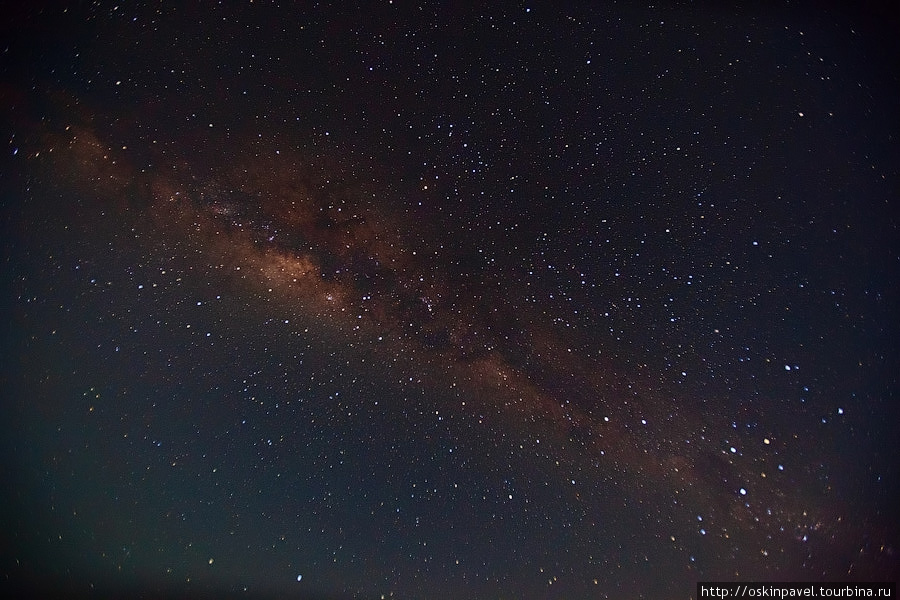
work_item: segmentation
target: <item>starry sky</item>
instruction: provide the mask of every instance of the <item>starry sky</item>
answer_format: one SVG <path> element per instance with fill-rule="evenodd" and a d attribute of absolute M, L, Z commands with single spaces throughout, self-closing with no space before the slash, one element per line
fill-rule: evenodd
<path fill-rule="evenodd" d="M 891 8 L 767 3 L 765 10 L 631 3 L 408 3 L 397 0 L 358 6 L 264 2 L 23 4 L 0 28 L 2 311 L 2 478 L 0 585 L 22 592 L 313 598 L 693 598 L 697 580 L 884 581 L 900 574 L 900 465 L 898 459 L 900 341 L 900 110 L 900 22 Z"/>

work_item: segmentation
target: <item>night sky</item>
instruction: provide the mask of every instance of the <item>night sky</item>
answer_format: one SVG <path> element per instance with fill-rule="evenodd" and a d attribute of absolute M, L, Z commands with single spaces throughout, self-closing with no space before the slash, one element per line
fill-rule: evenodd
<path fill-rule="evenodd" d="M 900 19 L 874 4 L 852 10 L 767 3 L 760 9 L 600 3 L 408 3 L 397 0 L 357 8 L 272 2 L 28 4 L 3 17 L 0 60 L 2 311 L 2 480 L 0 586 L 22 592 L 322 598 L 693 598 L 697 580 L 885 581 L 900 574 L 900 212 Z"/>

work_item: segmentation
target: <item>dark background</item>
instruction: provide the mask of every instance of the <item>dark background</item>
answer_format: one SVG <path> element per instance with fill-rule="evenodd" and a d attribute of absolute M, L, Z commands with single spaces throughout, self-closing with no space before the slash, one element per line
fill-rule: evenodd
<path fill-rule="evenodd" d="M 447 598 L 689 598 L 698 580 L 896 580 L 898 569 L 898 181 L 898 20 L 895 5 L 771 4 L 757 8 L 616 4 L 378 3 L 352 7 L 258 3 L 86 4 L 18 6 L 2 28 L 2 269 L 3 546 L 0 581 L 14 591 L 95 594 Z"/>

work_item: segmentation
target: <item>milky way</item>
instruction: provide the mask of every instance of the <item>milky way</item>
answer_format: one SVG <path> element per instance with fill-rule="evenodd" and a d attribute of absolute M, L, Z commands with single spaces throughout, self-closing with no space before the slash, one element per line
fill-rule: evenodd
<path fill-rule="evenodd" d="M 589 507 L 593 496 L 603 498 L 611 487 L 631 496 L 669 497 L 676 507 L 669 519 L 698 520 L 697 529 L 751 538 L 765 558 L 767 546 L 805 542 L 814 531 L 826 545 L 858 544 L 859 526 L 816 504 L 817 489 L 792 489 L 795 480 L 784 474 L 778 457 L 795 443 L 762 415 L 749 431 L 736 431 L 724 441 L 716 431 L 734 429 L 732 415 L 705 414 L 703 406 L 718 399 L 689 393 L 669 394 L 664 378 L 655 379 L 627 361 L 571 351 L 572 339 L 542 324 L 541 312 L 518 306 L 513 311 L 503 299 L 522 294 L 523 282 L 495 267 L 480 267 L 475 275 L 461 271 L 461 262 L 444 258 L 455 253 L 452 242 L 428 223 L 389 214 L 377 190 L 380 182 L 331 184 L 326 167 L 299 153 L 213 165 L 208 176 L 193 176 L 189 159 L 179 167 L 159 169 L 173 176 L 144 178 L 90 132 L 84 141 L 75 129 L 56 142 L 83 171 L 74 175 L 77 182 L 115 181 L 113 189 L 103 190 L 110 205 L 136 187 L 143 189 L 127 201 L 148 206 L 145 210 L 172 239 L 195 238 L 220 268 L 241 273 L 237 292 L 273 294 L 283 306 L 329 329 L 339 345 L 374 345 L 370 361 L 391 365 L 390 378 L 413 381 L 431 391 L 434 412 L 488 421 L 495 426 L 486 435 L 528 440 L 549 461 L 579 475 L 551 478 L 554 486 L 579 486 L 575 496 L 595 520 L 604 518 L 603 506 Z M 736 445 L 753 458 L 740 461 Z"/>

